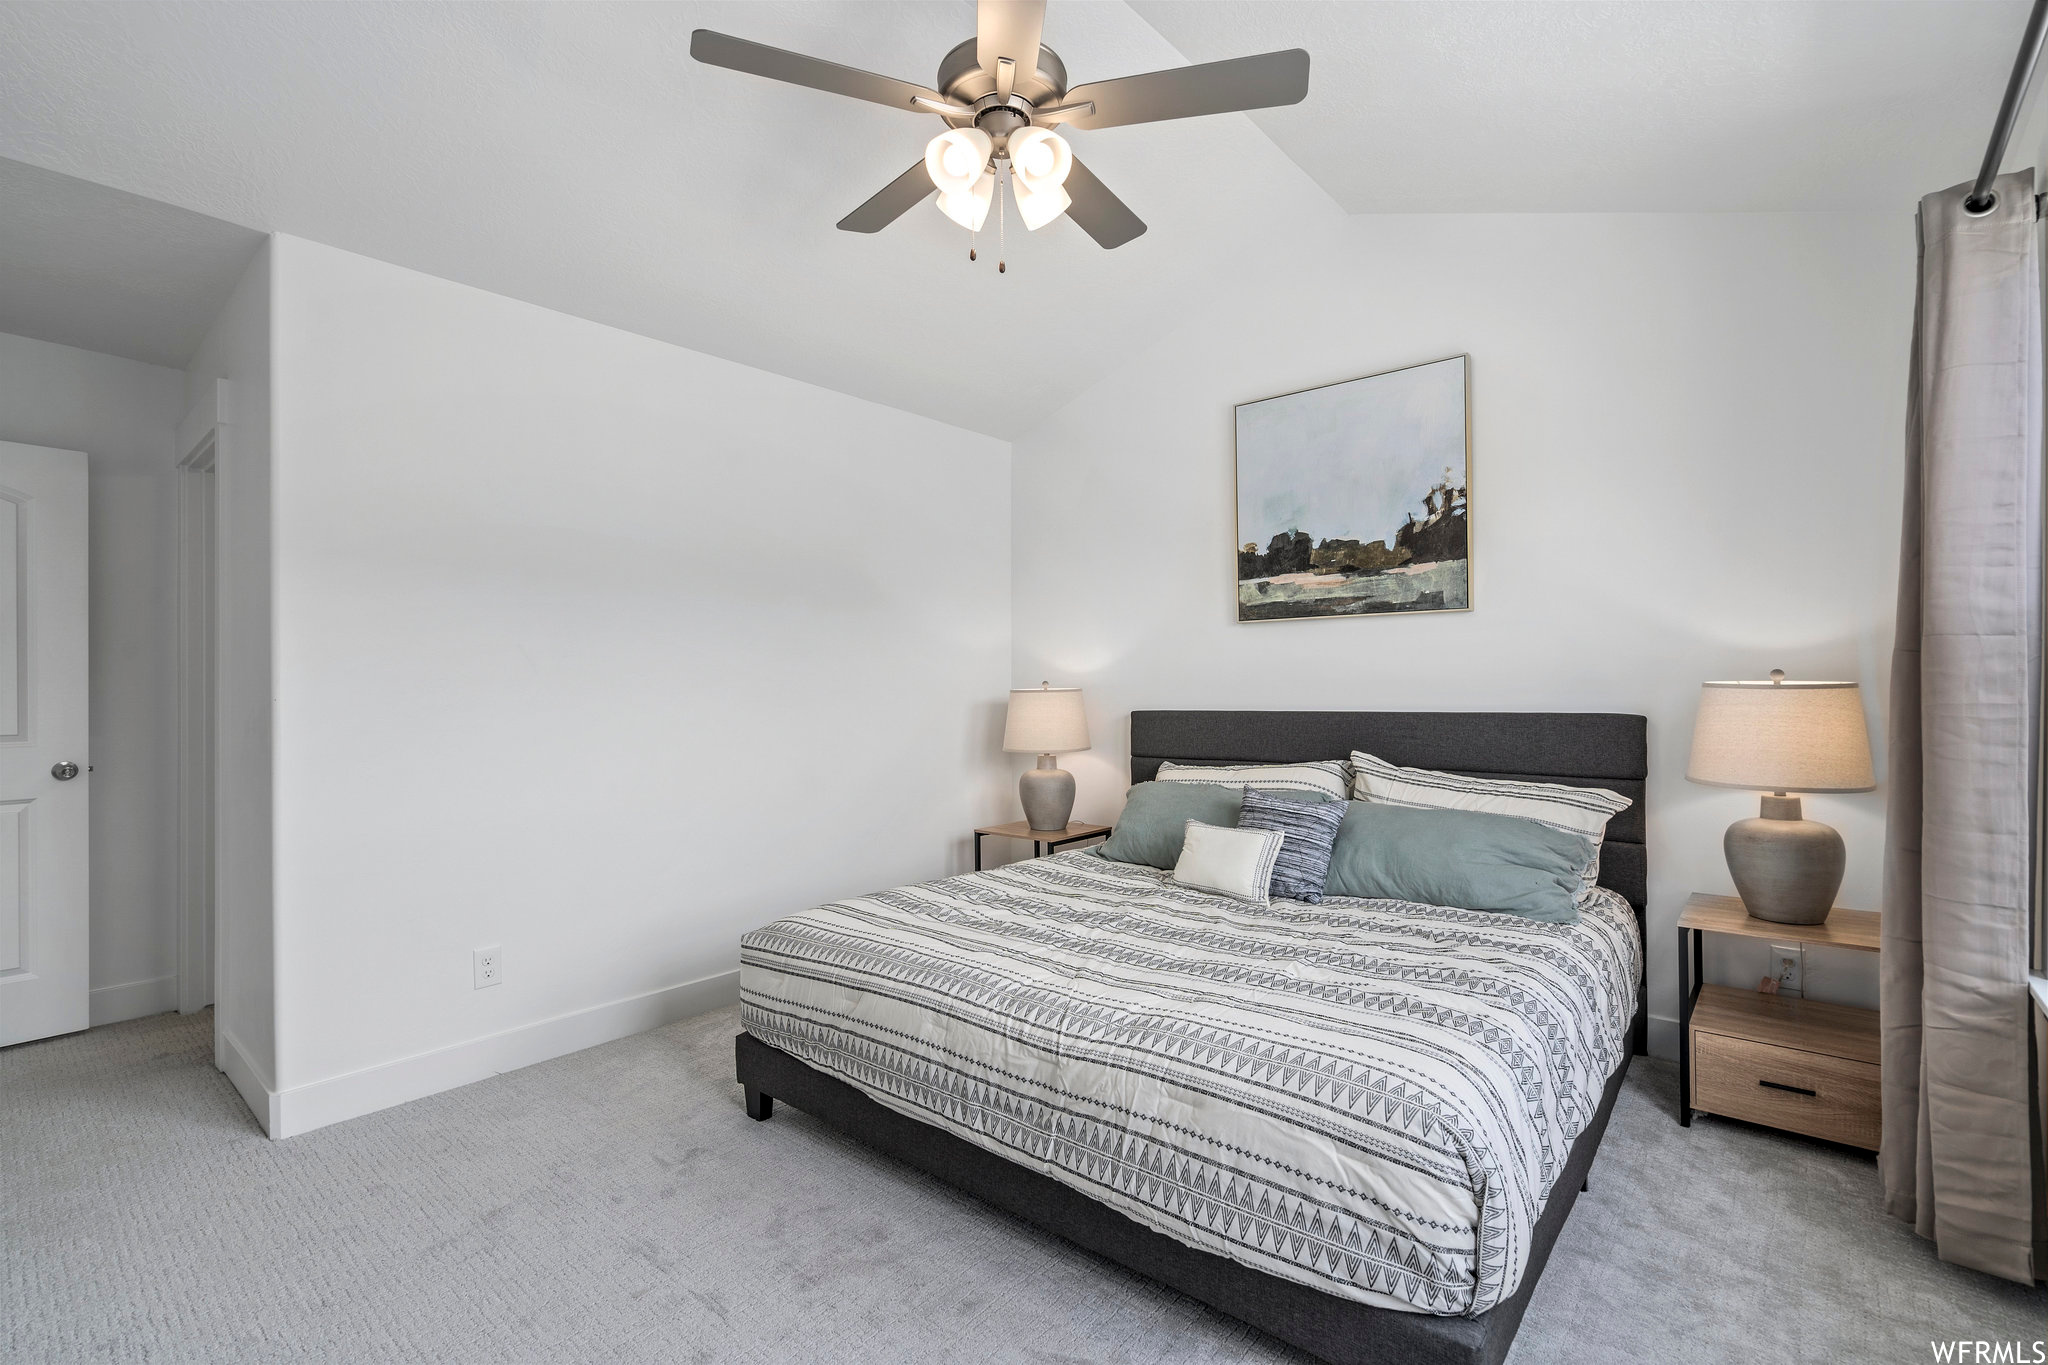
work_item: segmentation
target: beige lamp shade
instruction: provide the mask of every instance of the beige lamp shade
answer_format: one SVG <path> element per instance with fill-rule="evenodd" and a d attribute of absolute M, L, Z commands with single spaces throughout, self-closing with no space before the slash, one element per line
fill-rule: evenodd
<path fill-rule="evenodd" d="M 1010 693 L 1003 747 L 1006 752 L 1046 754 L 1087 750 L 1090 745 L 1080 688 L 1052 688 L 1043 684 L 1039 689 L 1017 689 Z"/>
<path fill-rule="evenodd" d="M 1874 774 L 1859 686 L 1853 682 L 1791 682 L 1778 673 L 1769 681 L 1704 682 L 1686 777 L 1691 781 L 1707 785 L 1782 793 L 1859 792 L 1875 788 Z"/>

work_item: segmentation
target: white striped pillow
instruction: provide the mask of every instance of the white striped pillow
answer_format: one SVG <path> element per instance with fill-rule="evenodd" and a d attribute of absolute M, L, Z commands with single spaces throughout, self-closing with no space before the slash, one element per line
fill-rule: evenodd
<path fill-rule="evenodd" d="M 1197 783 L 1238 789 L 1304 793 L 1339 801 L 1348 799 L 1350 775 L 1347 763 L 1332 760 L 1289 765 L 1197 766 L 1162 762 L 1155 780 Z"/>
<path fill-rule="evenodd" d="M 1549 827 L 1583 835 L 1592 841 L 1592 857 L 1581 870 L 1582 898 L 1597 885 L 1601 846 L 1608 820 L 1633 804 L 1632 799 L 1605 789 L 1481 777 L 1401 767 L 1355 750 L 1351 756 L 1352 799 L 1406 807 L 1479 811 L 1529 819 Z"/>

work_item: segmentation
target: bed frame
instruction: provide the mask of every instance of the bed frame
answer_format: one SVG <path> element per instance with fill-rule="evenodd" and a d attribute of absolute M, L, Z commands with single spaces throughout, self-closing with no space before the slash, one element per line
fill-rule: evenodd
<path fill-rule="evenodd" d="M 1020 1167 L 963 1139 L 890 1110 L 854 1088 L 743 1032 L 736 1037 L 737 1074 L 751 1118 L 766 1120 L 778 1098 L 969 1194 L 1337 1365 L 1497 1365 L 1504 1359 L 1559 1232 L 1580 1193 L 1628 1068 L 1627 1056 L 1609 1079 L 1595 1117 L 1575 1143 L 1534 1230 L 1528 1265 L 1516 1293 L 1476 1317 L 1444 1317 L 1369 1306 L 1265 1274 L 1151 1230 L 1049 1176 Z M 1345 758 L 1356 748 L 1403 766 L 1609 788 L 1635 801 L 1609 823 L 1599 881 L 1627 898 L 1643 928 L 1647 881 L 1644 800 L 1647 766 L 1646 719 L 1616 714 L 1141 711 L 1131 715 L 1132 780 L 1151 781 L 1162 763 L 1282 763 Z M 1631 1050 L 1646 1052 L 1648 1019 L 1641 980 Z"/>

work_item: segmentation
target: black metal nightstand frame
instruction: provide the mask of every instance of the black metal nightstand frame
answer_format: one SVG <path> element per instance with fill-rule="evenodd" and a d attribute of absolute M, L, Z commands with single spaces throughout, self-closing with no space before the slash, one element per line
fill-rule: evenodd
<path fill-rule="evenodd" d="M 1691 1127 L 1693 1112 L 1690 1098 L 1692 1048 L 1690 1023 L 1703 981 L 1703 943 L 1705 931 L 1681 924 L 1678 930 L 1678 961 L 1681 1008 L 1679 1023 L 1679 1062 L 1678 1119 L 1681 1126 Z"/>

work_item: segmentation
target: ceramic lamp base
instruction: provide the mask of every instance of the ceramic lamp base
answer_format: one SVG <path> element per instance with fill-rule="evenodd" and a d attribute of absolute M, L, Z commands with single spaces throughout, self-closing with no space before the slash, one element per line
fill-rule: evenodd
<path fill-rule="evenodd" d="M 1071 774 L 1057 767 L 1053 755 L 1039 755 L 1037 768 L 1023 773 L 1019 783 L 1020 799 L 1031 831 L 1044 833 L 1064 832 L 1070 820 L 1076 793 L 1075 780 Z"/>
<path fill-rule="evenodd" d="M 1846 859 L 1844 842 L 1832 827 L 1804 819 L 1799 797 L 1763 796 L 1760 817 L 1735 822 L 1724 835 L 1724 852 L 1737 892 L 1751 916 L 1774 923 L 1808 925 L 1823 923 L 1828 917 L 1845 873 Z"/>

